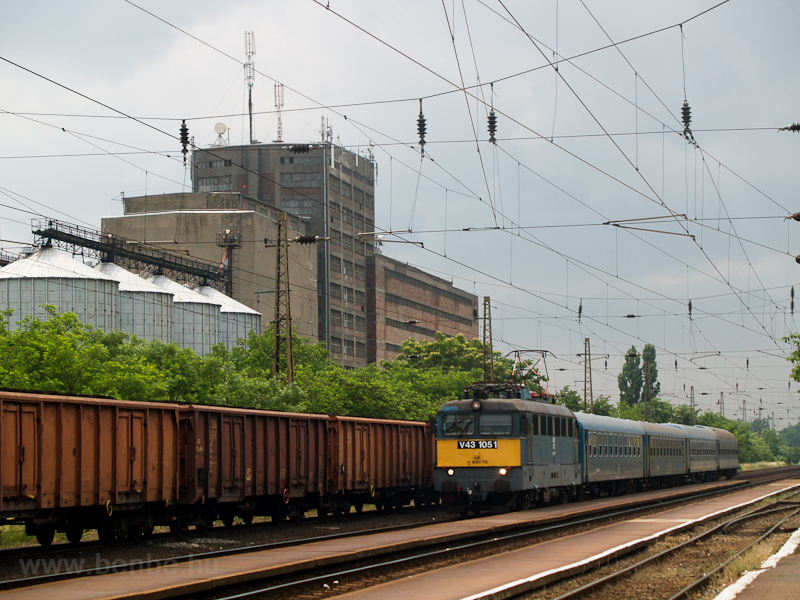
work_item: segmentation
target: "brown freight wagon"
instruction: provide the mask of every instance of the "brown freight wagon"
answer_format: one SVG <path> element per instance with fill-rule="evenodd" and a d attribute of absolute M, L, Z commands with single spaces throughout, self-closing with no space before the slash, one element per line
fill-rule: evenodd
<path fill-rule="evenodd" d="M 135 535 L 152 531 L 153 525 L 165 522 L 168 507 L 178 498 L 178 420 L 179 406 L 171 404 L 126 402 L 114 400 L 16 392 L 0 390 L 0 479 L 2 486 L 0 497 L 0 522 L 24 524 L 28 534 L 35 535 L 41 544 L 49 546 L 56 531 L 65 532 L 70 541 L 77 542 L 85 529 L 97 529 L 102 541 L 124 533 Z"/>
<path fill-rule="evenodd" d="M 328 444 L 330 509 L 336 513 L 349 513 L 351 501 L 359 513 L 366 502 L 374 503 L 379 510 L 388 507 L 400 507 L 413 501 L 417 507 L 434 501 L 433 484 L 433 466 L 435 462 L 435 441 L 428 424 L 419 422 L 331 416 L 328 422 Z"/>
<path fill-rule="evenodd" d="M 183 407 L 181 414 L 181 463 L 180 506 L 191 509 L 175 514 L 172 529 L 181 534 L 192 522 L 201 529 L 212 526 L 215 513 L 229 526 L 237 515 L 248 524 L 255 515 L 272 517 L 277 520 L 290 515 L 300 516 L 307 510 L 318 507 L 326 489 L 326 458 L 327 416 L 193 405 Z"/>

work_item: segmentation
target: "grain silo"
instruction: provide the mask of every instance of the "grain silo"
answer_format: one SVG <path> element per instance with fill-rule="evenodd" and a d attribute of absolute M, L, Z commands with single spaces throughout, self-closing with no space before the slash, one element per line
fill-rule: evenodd
<path fill-rule="evenodd" d="M 103 262 L 95 266 L 95 270 L 100 272 L 119 283 L 119 292 L 117 328 L 146 340 L 160 339 L 169 342 L 173 342 L 173 294 L 161 288 L 141 277 L 113 263 Z"/>
<path fill-rule="evenodd" d="M 209 286 L 200 286 L 196 291 L 212 301 L 221 305 L 220 322 L 220 340 L 230 351 L 240 338 L 246 338 L 251 330 L 261 334 L 261 313 L 254 310 Z"/>
<path fill-rule="evenodd" d="M 183 347 L 191 348 L 200 355 L 206 355 L 210 353 L 213 345 L 219 343 L 220 311 L 220 305 L 210 300 L 206 297 L 162 275 L 148 277 L 147 281 L 173 294 L 173 332 L 172 341 Z"/>
<path fill-rule="evenodd" d="M 49 247 L 43 247 L 27 257 L 15 261 L 0 269 L 0 310 L 10 308 L 15 310 L 9 321 L 12 326 L 28 315 L 44 319 L 48 315 L 41 305 L 46 304 L 54 305 L 58 311 L 75 313 L 81 322 L 111 333 L 116 327 L 116 311 L 119 298 L 118 283 L 110 278 L 77 260 L 71 254 Z"/>

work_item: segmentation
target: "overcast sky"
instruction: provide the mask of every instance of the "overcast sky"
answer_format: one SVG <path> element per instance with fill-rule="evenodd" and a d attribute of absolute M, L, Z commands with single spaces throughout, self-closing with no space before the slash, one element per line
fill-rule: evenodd
<path fill-rule="evenodd" d="M 751 419 L 762 401 L 766 417 L 774 411 L 779 429 L 800 417 L 796 383 L 790 387 L 789 348 L 781 338 L 798 329 L 789 298 L 799 279 L 800 224 L 784 218 L 800 209 L 796 201 L 800 134 L 777 130 L 800 120 L 798 70 L 800 5 L 794 1 L 758 0 L 644 2 L 599 0 L 447 0 L 194 2 L 30 0 L 0 8 L 0 232 L 4 251 L 15 252 L 32 241 L 30 219 L 43 215 L 99 229 L 101 217 L 122 214 L 121 197 L 192 189 L 179 152 L 178 127 L 185 118 L 198 148 L 216 142 L 215 123 L 225 123 L 230 144 L 247 143 L 244 32 L 255 32 L 255 138 L 267 142 L 277 138 L 273 83 L 285 84 L 284 142 L 319 141 L 321 117 L 329 121 L 336 143 L 362 154 L 372 152 L 377 163 L 376 228 L 399 233 L 386 239 L 422 242 L 423 246 L 387 242 L 384 253 L 454 281 L 455 286 L 491 299 L 495 345 L 503 351 L 547 348 L 551 386 L 583 390 L 583 338 L 592 339 L 594 394 L 618 397 L 616 377 L 629 347 L 656 346 L 662 397 L 684 404 L 693 385 L 698 407 L 713 411 L 724 391 L 726 415 L 740 418 L 744 399 Z M 693 144 L 684 138 L 680 109 L 685 98 L 691 107 Z M 416 124 L 421 99 L 427 126 L 425 153 L 421 158 Z M 497 114 L 497 145 L 488 143 L 487 118 L 490 104 Z"/>

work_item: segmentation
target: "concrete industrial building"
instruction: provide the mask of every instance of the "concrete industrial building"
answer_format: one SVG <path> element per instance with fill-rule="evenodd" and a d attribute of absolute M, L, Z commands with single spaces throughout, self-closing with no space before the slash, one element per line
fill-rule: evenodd
<path fill-rule="evenodd" d="M 331 239 L 316 244 L 317 338 L 325 342 L 334 359 L 347 368 L 359 368 L 368 365 L 366 311 L 366 258 L 375 252 L 373 240 L 361 234 L 374 232 L 375 163 L 370 159 L 327 142 L 301 145 L 277 144 L 254 144 L 242 146 L 219 146 L 193 152 L 193 188 L 195 192 L 235 191 L 246 195 L 265 208 L 281 209 L 302 218 L 311 234 Z M 292 296 L 292 311 L 298 304 L 297 296 Z"/>
<path fill-rule="evenodd" d="M 418 340 L 434 341 L 436 331 L 452 336 L 462 334 L 469 339 L 476 337 L 478 332 L 478 318 L 477 297 L 454 287 L 450 282 L 383 255 L 374 255 L 367 258 L 368 357 L 369 363 L 394 359 L 400 351 L 401 343 L 411 337 Z"/>
<path fill-rule="evenodd" d="M 437 330 L 449 335 L 465 334 L 470 339 L 478 335 L 477 298 L 441 279 L 383 256 L 374 244 L 375 162 L 327 142 L 307 145 L 255 144 L 240 146 L 217 146 L 193 152 L 193 192 L 124 199 L 124 216 L 103 219 L 103 231 L 161 246 L 171 251 L 186 251 L 193 257 L 222 262 L 225 250 L 216 244 L 217 237 L 227 231 L 239 236 L 241 247 L 232 250 L 233 298 L 264 314 L 264 327 L 272 320 L 275 261 L 274 248 L 264 248 L 264 238 L 274 243 L 276 213 L 281 210 L 290 214 L 289 227 L 299 235 L 314 235 L 331 239 L 311 245 L 289 244 L 292 323 L 300 336 L 325 342 L 334 360 L 349 369 L 396 356 L 401 342 L 409 337 L 432 340 Z"/>
<path fill-rule="evenodd" d="M 275 250 L 277 210 L 238 193 L 180 193 L 124 198 L 124 216 L 102 219 L 102 232 L 161 247 L 167 250 L 218 263 L 231 261 L 231 298 L 264 315 L 261 326 L 266 327 L 272 319 L 274 302 Z M 293 324 L 299 335 L 316 340 L 318 329 L 316 305 L 317 299 L 316 251 L 308 245 L 289 244 Z M 289 238 L 309 233 L 307 225 L 298 217 L 288 217 Z"/>

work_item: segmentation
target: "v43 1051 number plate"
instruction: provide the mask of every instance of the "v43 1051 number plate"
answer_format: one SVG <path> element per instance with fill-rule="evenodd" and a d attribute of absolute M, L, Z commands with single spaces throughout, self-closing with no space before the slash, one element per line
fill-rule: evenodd
<path fill-rule="evenodd" d="M 465 441 L 458 441 L 458 449 L 498 449 L 498 444 L 496 440 L 467 440 Z"/>

